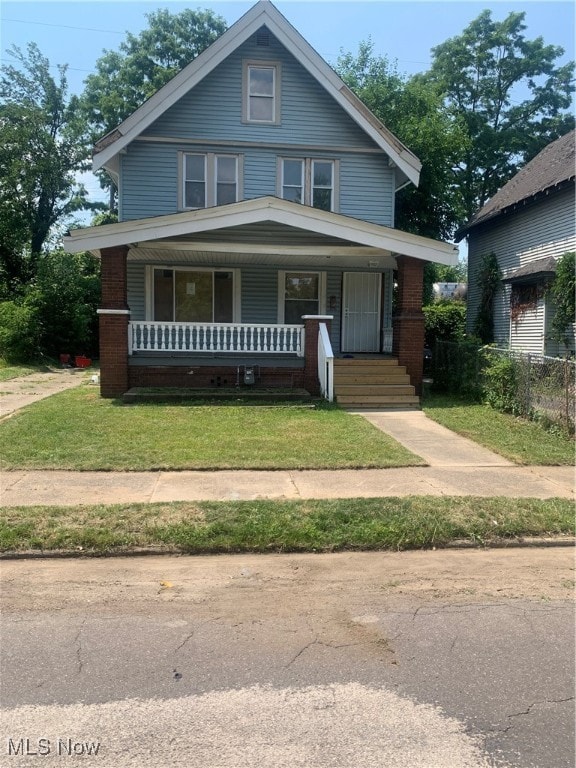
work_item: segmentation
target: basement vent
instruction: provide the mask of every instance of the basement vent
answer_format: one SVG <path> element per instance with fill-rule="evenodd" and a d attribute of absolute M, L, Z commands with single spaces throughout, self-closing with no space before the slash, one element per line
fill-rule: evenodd
<path fill-rule="evenodd" d="M 256 38 L 257 46 L 265 47 L 269 47 L 270 43 L 270 38 L 269 31 L 266 27 L 262 27 L 257 33 Z"/>

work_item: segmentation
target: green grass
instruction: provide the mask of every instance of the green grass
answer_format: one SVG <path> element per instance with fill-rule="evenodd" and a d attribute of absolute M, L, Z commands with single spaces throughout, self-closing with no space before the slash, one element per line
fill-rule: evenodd
<path fill-rule="evenodd" d="M 0 425 L 0 441 L 2 445 L 2 469 L 120 470 L 183 469 L 298 469 L 389 467 L 423 465 L 422 461 L 360 417 L 329 406 L 316 409 L 289 407 L 260 407 L 236 405 L 144 404 L 124 406 L 118 402 L 100 398 L 96 388 L 82 386 L 32 404 Z"/>
<path fill-rule="evenodd" d="M 574 465 L 575 445 L 573 440 L 559 432 L 551 432 L 534 422 L 499 412 L 486 405 L 460 401 L 452 395 L 427 395 L 423 403 L 423 409 L 427 416 L 457 433 L 469 438 L 520 465 Z"/>
<path fill-rule="evenodd" d="M 19 507 L 4 509 L 0 518 L 0 551 L 64 551 L 103 554 L 128 552 L 137 548 L 159 548 L 167 551 L 190 553 L 260 552 L 318 552 L 344 550 L 398 550 L 442 547 L 456 540 L 484 545 L 524 537 L 574 534 L 573 505 L 569 500 L 555 499 L 550 500 L 461 497 L 410 497 L 401 498 L 289 501 L 214 502 L 67 507 Z"/>
<path fill-rule="evenodd" d="M 25 376 L 36 373 L 40 371 L 46 371 L 46 366 L 41 364 L 36 365 L 32 364 L 22 364 L 20 365 L 7 363 L 3 358 L 0 358 L 0 382 L 7 381 L 21 376 Z"/>

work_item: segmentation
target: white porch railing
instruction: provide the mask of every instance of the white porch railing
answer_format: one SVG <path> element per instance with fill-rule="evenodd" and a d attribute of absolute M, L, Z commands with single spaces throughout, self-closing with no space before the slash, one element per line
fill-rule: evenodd
<path fill-rule="evenodd" d="M 304 325 L 226 324 L 212 323 L 178 323 L 143 321 L 129 322 L 128 334 L 129 354 L 137 352 L 184 352 L 197 353 L 206 352 L 276 354 L 290 354 L 300 357 L 304 356 Z"/>
<path fill-rule="evenodd" d="M 332 403 L 334 397 L 333 388 L 333 382 L 334 356 L 326 324 L 321 322 L 319 325 L 318 350 L 318 374 L 321 393 L 324 398 Z"/>

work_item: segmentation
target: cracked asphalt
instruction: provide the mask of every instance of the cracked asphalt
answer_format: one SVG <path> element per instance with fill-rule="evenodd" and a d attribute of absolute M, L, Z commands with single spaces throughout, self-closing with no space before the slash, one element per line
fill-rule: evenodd
<path fill-rule="evenodd" d="M 518 550 L 193 557 L 160 557 L 2 562 L 0 766 L 60 765 L 70 753 L 100 768 L 186 766 L 190 768 L 288 767 L 407 768 L 574 768 L 574 557 L 569 547 Z"/>

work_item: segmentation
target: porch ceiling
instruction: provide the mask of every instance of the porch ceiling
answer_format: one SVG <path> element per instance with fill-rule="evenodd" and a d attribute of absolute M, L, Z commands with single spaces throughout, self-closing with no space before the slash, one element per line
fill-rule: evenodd
<path fill-rule="evenodd" d="M 254 224 L 225 228 L 213 232 L 205 232 L 198 235 L 178 236 L 164 240 L 134 243 L 129 250 L 128 260 L 149 263 L 181 263 L 202 265 L 268 265 L 281 266 L 292 263 L 305 267 L 325 268 L 329 267 L 344 268 L 381 269 L 395 268 L 395 260 L 390 251 L 366 246 L 337 237 L 317 233 L 275 222 L 261 222 Z"/>

